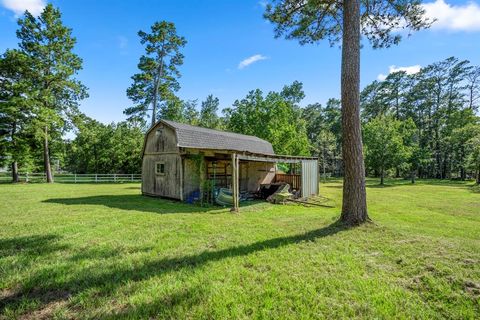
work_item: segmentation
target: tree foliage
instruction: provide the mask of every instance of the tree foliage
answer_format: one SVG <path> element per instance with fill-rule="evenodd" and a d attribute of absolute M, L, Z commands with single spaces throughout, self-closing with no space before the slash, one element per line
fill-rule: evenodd
<path fill-rule="evenodd" d="M 281 92 L 270 92 L 264 96 L 263 92 L 259 89 L 250 91 L 244 99 L 236 100 L 231 108 L 225 109 L 227 129 L 239 133 L 256 136 L 271 142 L 276 153 L 280 154 L 303 155 L 308 155 L 310 152 L 305 126 L 305 122 L 301 117 L 301 110 L 298 104 L 304 97 L 302 89 L 302 84 L 298 82 L 294 82 L 291 86 L 285 86 Z"/>
<path fill-rule="evenodd" d="M 145 46 L 145 54 L 141 56 L 138 65 L 139 72 L 132 76 L 133 83 L 127 90 L 127 95 L 135 105 L 126 109 L 124 113 L 132 119 L 144 119 L 147 115 L 150 106 L 151 108 L 151 124 L 153 125 L 157 119 L 158 112 L 162 112 L 162 108 L 166 108 L 169 104 L 176 103 L 175 92 L 179 90 L 180 86 L 177 79 L 181 76 L 178 67 L 182 65 L 184 57 L 180 50 L 185 46 L 186 42 L 185 38 L 177 35 L 176 26 L 170 22 L 162 21 L 152 24 L 150 34 L 143 31 L 138 32 L 141 44 Z"/>
<path fill-rule="evenodd" d="M 220 103 L 218 98 L 211 95 L 206 96 L 206 100 L 201 103 L 200 117 L 199 121 L 199 125 L 206 128 L 217 129 L 222 129 L 222 119 L 218 116 L 219 108 Z"/>
<path fill-rule="evenodd" d="M 406 163 L 411 154 L 412 150 L 404 143 L 403 138 L 405 135 L 402 131 L 402 122 L 393 118 L 392 116 L 378 116 L 364 125 L 364 139 L 366 159 L 367 168 L 378 172 L 381 178 L 380 183 L 382 186 L 384 182 L 385 171 L 389 170 Z"/>
<path fill-rule="evenodd" d="M 86 88 L 74 77 L 82 67 L 82 59 L 73 52 L 76 40 L 71 34 L 72 30 L 62 24 L 60 11 L 49 4 L 45 8 L 37 19 L 26 10 L 24 18 L 18 20 L 19 27 L 17 34 L 20 50 L 28 59 L 29 71 L 26 76 L 30 85 L 28 98 L 34 109 L 33 125 L 36 129 L 36 135 L 39 140 L 43 140 L 43 153 L 45 173 L 49 183 L 53 181 L 50 165 L 50 154 L 49 141 L 59 137 L 69 124 L 69 116 L 77 111 L 79 101 L 87 96 Z"/>
<path fill-rule="evenodd" d="M 75 116 L 75 123 L 77 130 L 75 139 L 66 142 L 65 167 L 68 171 L 76 173 L 141 173 L 141 155 L 143 144 L 144 133 L 141 127 L 135 125 L 127 121 L 105 125 L 82 114 Z"/>

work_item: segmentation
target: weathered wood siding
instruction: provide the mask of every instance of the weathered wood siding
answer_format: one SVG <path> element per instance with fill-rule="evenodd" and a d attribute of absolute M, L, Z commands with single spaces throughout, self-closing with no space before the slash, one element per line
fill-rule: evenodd
<path fill-rule="evenodd" d="M 160 123 L 157 127 L 150 132 L 146 138 L 142 167 L 142 193 L 155 196 L 167 197 L 177 199 L 182 199 L 182 165 L 174 130 Z M 156 173 L 155 168 L 158 161 L 164 163 L 165 173 L 162 175 Z"/>
<path fill-rule="evenodd" d="M 195 159 L 192 159 L 185 157 L 183 159 L 183 168 L 184 172 L 183 176 L 184 178 L 183 185 L 184 199 L 191 195 L 192 192 L 200 190 L 200 174 L 199 161 Z"/>
<path fill-rule="evenodd" d="M 146 194 L 177 199 L 182 199 L 181 194 L 181 160 L 179 154 L 160 154 L 158 155 L 145 155 L 143 160 L 142 175 L 142 192 Z M 155 162 L 160 162 L 164 163 L 165 169 L 165 174 L 161 175 L 155 172 Z"/>
<path fill-rule="evenodd" d="M 177 141 L 175 131 L 171 128 L 160 123 L 154 128 L 156 129 L 151 130 L 146 139 L 145 150 L 144 149 L 145 154 L 153 153 L 166 152 L 178 152 Z"/>
<path fill-rule="evenodd" d="M 239 170 L 240 188 L 241 191 L 246 191 L 253 192 L 258 190 L 261 184 L 265 184 L 272 183 L 275 177 L 275 164 L 266 162 L 241 162 Z"/>

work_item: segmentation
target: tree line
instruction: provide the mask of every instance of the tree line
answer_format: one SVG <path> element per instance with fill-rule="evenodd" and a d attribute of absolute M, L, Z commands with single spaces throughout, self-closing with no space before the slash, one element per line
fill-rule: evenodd
<path fill-rule="evenodd" d="M 82 114 L 78 108 L 79 102 L 88 96 L 86 87 L 75 78 L 82 65 L 82 59 L 72 52 L 76 41 L 71 35 L 71 30 L 63 25 L 59 11 L 49 4 L 38 18 L 26 12 L 24 18 L 18 20 L 19 49 L 8 49 L 0 58 L 0 131 L 1 165 L 9 164 L 13 181 L 18 181 L 18 171 L 36 171 L 43 167 L 48 179 L 52 179 L 50 165 L 52 156 L 63 170 L 79 173 L 140 173 L 144 132 L 158 119 L 166 119 L 209 128 L 232 131 L 257 136 L 271 142 L 276 153 L 282 154 L 319 156 L 322 173 L 343 176 L 341 101 L 332 97 L 325 105 L 315 103 L 302 107 L 301 102 L 305 96 L 301 82 L 296 81 L 277 92 L 264 93 L 259 89 L 255 89 L 220 112 L 220 100 L 212 95 L 207 96 L 204 101 L 180 99 L 176 94 L 180 87 L 178 67 L 182 65 L 184 57 L 181 52 L 187 41 L 176 33 L 175 24 L 165 21 L 154 23 L 149 33 L 142 31 L 138 33 L 141 42 L 145 47 L 145 54 L 139 58 L 138 72 L 132 76 L 132 85 L 125 91 L 133 105 L 123 110 L 128 120 L 117 123 L 103 124 Z M 480 167 L 479 119 L 476 114 L 480 103 L 480 67 L 471 65 L 468 61 L 452 57 L 424 67 L 418 73 L 410 75 L 402 71 L 389 74 L 384 80 L 371 82 L 360 93 L 361 120 L 365 150 L 367 174 L 380 177 L 382 184 L 385 176 L 420 178 L 452 178 L 465 179 L 476 174 L 478 179 Z M 75 138 L 68 140 L 63 137 L 67 131 L 74 131 Z"/>
<path fill-rule="evenodd" d="M 380 177 L 383 185 L 383 176 L 410 177 L 413 183 L 415 178 L 463 179 L 476 176 L 479 183 L 480 160 L 478 156 L 480 152 L 480 126 L 478 112 L 480 101 L 480 67 L 471 65 L 468 61 L 451 57 L 422 68 L 418 73 L 410 75 L 403 71 L 391 73 L 383 81 L 374 81 L 363 89 L 360 96 L 361 114 L 365 152 L 366 171 L 369 175 Z M 319 104 L 308 105 L 305 109 L 305 119 L 313 119 L 308 126 L 310 142 L 326 171 L 338 175 L 342 175 L 341 154 L 341 124 L 337 110 L 337 118 L 332 115 L 332 103 L 338 106 L 340 102 L 328 101 L 325 109 Z"/>

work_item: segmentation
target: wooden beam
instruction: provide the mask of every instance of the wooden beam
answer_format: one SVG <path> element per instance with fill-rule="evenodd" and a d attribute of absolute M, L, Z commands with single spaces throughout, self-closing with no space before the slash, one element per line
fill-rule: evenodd
<path fill-rule="evenodd" d="M 231 180 L 232 188 L 233 202 L 233 206 L 230 211 L 233 212 L 238 212 L 238 161 L 236 153 L 232 153 L 232 182 Z"/>

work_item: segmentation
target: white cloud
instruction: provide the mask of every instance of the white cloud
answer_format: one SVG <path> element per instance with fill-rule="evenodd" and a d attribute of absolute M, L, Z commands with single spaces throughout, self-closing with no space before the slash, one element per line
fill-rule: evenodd
<path fill-rule="evenodd" d="M 124 36 L 118 36 L 117 38 L 118 42 L 118 45 L 120 49 L 125 49 L 128 45 L 128 39 Z"/>
<path fill-rule="evenodd" d="M 418 73 L 421 69 L 421 66 L 419 65 L 415 65 L 402 67 L 398 67 L 394 65 L 390 65 L 392 66 L 389 66 L 389 74 L 392 73 L 401 71 L 405 71 L 406 73 L 410 75 Z M 383 81 L 385 80 L 388 75 L 383 74 L 379 74 L 377 77 L 378 80 Z"/>
<path fill-rule="evenodd" d="M 242 69 L 258 61 L 268 59 L 267 57 L 260 54 L 256 54 L 241 61 L 238 66 L 238 69 Z"/>
<path fill-rule="evenodd" d="M 6 8 L 14 12 L 16 16 L 21 16 L 27 9 L 33 16 L 38 16 L 43 10 L 46 5 L 45 0 L 1 0 L 2 5 Z"/>
<path fill-rule="evenodd" d="M 437 19 L 431 27 L 432 29 L 454 31 L 480 31 L 480 5 L 472 1 L 462 5 L 452 5 L 447 3 L 443 0 L 435 0 L 434 2 L 426 3 L 422 5 L 426 12 L 426 17 L 433 19 Z"/>

